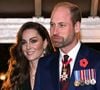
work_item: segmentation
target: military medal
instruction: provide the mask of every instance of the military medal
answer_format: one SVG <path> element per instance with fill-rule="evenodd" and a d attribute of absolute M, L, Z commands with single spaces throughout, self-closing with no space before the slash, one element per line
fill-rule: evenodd
<path fill-rule="evenodd" d="M 80 84 L 80 71 L 77 70 L 75 71 L 74 72 L 75 79 L 74 86 L 78 87 Z"/>
<path fill-rule="evenodd" d="M 85 70 L 85 84 L 88 85 L 90 84 L 89 77 L 89 70 L 87 70 L 89 69 Z"/>
<path fill-rule="evenodd" d="M 88 69 L 89 73 L 89 82 L 91 85 L 91 69 Z"/>
<path fill-rule="evenodd" d="M 78 70 L 74 71 L 75 80 L 74 85 L 74 86 L 78 87 L 79 86 L 90 85 L 88 84 L 95 85 L 96 83 L 96 73 L 95 69 L 88 69 L 84 70 L 79 70 L 81 71 Z"/>
<path fill-rule="evenodd" d="M 91 69 L 91 82 L 90 80 L 91 84 L 91 85 L 95 85 L 96 83 L 96 74 L 95 69 Z"/>
<path fill-rule="evenodd" d="M 68 70 L 64 67 L 62 71 L 61 79 L 64 81 L 65 80 L 68 78 L 68 74 L 65 72 Z"/>
<path fill-rule="evenodd" d="M 80 84 L 80 82 L 79 81 L 75 81 L 74 84 L 74 86 L 78 87 Z"/>
<path fill-rule="evenodd" d="M 91 79 L 90 83 L 91 81 L 91 85 L 95 85 L 96 84 L 96 80 L 95 79 Z"/>
<path fill-rule="evenodd" d="M 85 82 L 84 77 L 84 73 L 82 69 L 80 72 L 80 76 L 81 80 L 80 81 L 80 85 L 83 86 Z"/>
<path fill-rule="evenodd" d="M 68 63 L 69 65 L 72 60 L 71 57 L 67 62 L 63 61 L 62 60 L 63 65 L 61 77 L 61 80 L 64 81 L 68 79 L 69 79 L 70 75 L 70 71 L 68 75 L 68 71 L 66 67 L 68 66 Z"/>

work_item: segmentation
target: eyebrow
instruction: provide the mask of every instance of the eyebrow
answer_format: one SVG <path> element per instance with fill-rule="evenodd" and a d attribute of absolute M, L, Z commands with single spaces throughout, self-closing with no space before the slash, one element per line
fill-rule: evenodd
<path fill-rule="evenodd" d="M 30 38 L 28 39 L 37 39 L 37 37 L 35 36 Z M 22 40 L 25 40 L 23 37 Z"/>

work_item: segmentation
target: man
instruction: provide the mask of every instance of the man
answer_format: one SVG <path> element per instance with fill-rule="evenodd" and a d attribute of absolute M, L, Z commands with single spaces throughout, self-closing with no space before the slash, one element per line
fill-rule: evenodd
<path fill-rule="evenodd" d="M 50 28 L 50 33 L 51 39 L 55 48 L 57 48 L 56 52 L 48 57 L 44 57 L 48 59 L 44 60 L 41 60 L 38 65 L 36 81 L 35 88 L 35 90 L 62 90 L 61 87 L 62 87 L 60 81 L 63 80 L 68 81 L 68 89 L 66 88 L 65 90 L 99 90 L 100 88 L 100 53 L 94 50 L 89 48 L 81 43 L 79 39 L 80 28 L 81 22 L 81 14 L 78 6 L 71 3 L 65 2 L 60 2 L 62 3 L 58 3 L 54 8 L 51 15 Z M 63 65 L 62 60 L 64 55 L 66 55 L 66 53 L 69 57 L 67 63 L 67 65 L 65 63 L 65 67 L 70 64 L 70 73 L 68 77 L 68 73 L 67 74 L 64 70 L 66 69 L 63 69 L 64 73 L 62 75 L 62 67 Z M 68 71 L 68 69 L 66 70 Z M 67 87 L 67 85 L 65 86 Z"/>

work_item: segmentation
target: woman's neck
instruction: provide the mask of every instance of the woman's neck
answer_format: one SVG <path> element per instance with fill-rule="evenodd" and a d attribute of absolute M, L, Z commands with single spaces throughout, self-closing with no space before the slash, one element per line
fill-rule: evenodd
<path fill-rule="evenodd" d="M 35 77 L 36 69 L 37 71 L 38 60 L 34 60 L 34 61 L 29 62 L 30 68 L 30 78 L 31 86 L 32 90 L 33 90 L 34 86 Z"/>
<path fill-rule="evenodd" d="M 38 60 L 34 60 L 29 62 L 30 67 L 30 71 L 32 71 L 37 68 Z"/>

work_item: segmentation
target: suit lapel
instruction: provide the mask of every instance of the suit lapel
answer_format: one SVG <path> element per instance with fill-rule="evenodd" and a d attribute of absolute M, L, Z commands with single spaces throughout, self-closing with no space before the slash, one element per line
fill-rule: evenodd
<path fill-rule="evenodd" d="M 52 56 L 54 56 L 51 62 L 50 66 L 51 70 L 50 68 L 51 71 L 50 71 L 52 75 L 51 76 L 54 89 L 55 90 L 59 90 L 59 51 L 58 51 Z M 72 73 L 70 81 L 69 90 L 75 90 L 74 82 L 75 80 L 74 75 L 74 71 L 82 68 L 80 66 L 79 63 L 80 59 L 86 57 L 87 57 L 88 53 L 88 49 L 87 51 L 86 47 L 83 46 L 85 45 L 81 45 L 80 49 L 76 58 L 76 59 Z"/>
<path fill-rule="evenodd" d="M 81 70 L 83 68 L 81 68 L 79 63 L 81 59 L 87 57 L 88 55 L 88 49 L 85 49 L 87 48 L 83 45 L 81 45 L 80 49 L 77 55 L 74 66 L 71 77 L 70 82 L 69 90 L 75 90 L 74 81 L 75 81 L 74 72 L 76 70 Z"/>
<path fill-rule="evenodd" d="M 55 90 L 59 90 L 59 52 L 58 52 L 54 53 L 53 57 L 54 55 L 52 62 L 51 60 L 51 65 L 50 63 L 51 66 L 50 65 L 51 70 L 50 73 L 51 71 L 51 77 L 54 89 Z"/>

